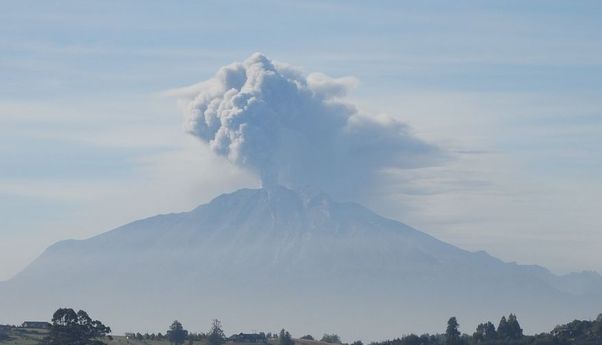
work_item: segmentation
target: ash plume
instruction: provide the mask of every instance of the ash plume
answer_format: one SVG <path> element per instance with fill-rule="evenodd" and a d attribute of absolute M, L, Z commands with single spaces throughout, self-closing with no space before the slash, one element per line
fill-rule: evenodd
<path fill-rule="evenodd" d="M 256 172 L 264 185 L 280 184 L 293 188 L 310 186 L 338 196 L 350 196 L 349 190 L 357 192 L 379 185 L 385 171 L 422 167 L 438 164 L 444 155 L 440 149 L 415 137 L 404 123 L 387 116 L 370 116 L 362 113 L 353 105 L 343 100 L 349 89 L 357 83 L 354 78 L 332 78 L 320 73 L 304 74 L 294 67 L 274 62 L 260 53 L 255 53 L 242 63 L 234 63 L 220 68 L 213 78 L 185 89 L 180 95 L 185 97 L 185 129 L 208 144 L 215 153 L 227 157 L 231 162 Z"/>

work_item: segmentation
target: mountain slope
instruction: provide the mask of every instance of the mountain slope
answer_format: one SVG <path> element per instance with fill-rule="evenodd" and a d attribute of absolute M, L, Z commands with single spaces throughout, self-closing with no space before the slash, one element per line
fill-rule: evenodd
<path fill-rule="evenodd" d="M 87 240 L 60 242 L 50 247 L 33 263 L 13 279 L 0 286 L 0 307 L 22 317 L 48 314 L 59 305 L 81 305 L 115 323 L 114 328 L 136 327 L 156 330 L 177 318 L 205 324 L 211 317 L 220 317 L 238 329 L 272 329 L 297 327 L 300 332 L 335 331 L 358 337 L 396 336 L 405 329 L 433 331 L 452 313 L 471 323 L 497 317 L 502 313 L 518 312 L 528 329 L 549 328 L 562 318 L 587 317 L 601 310 L 600 296 L 602 278 L 593 272 L 557 277 L 543 268 L 505 263 L 483 252 L 472 253 L 443 242 L 401 223 L 381 217 L 358 204 L 333 202 L 327 195 L 294 191 L 276 186 L 258 190 L 246 189 L 223 195 L 189 212 L 156 216 L 131 223 Z"/>

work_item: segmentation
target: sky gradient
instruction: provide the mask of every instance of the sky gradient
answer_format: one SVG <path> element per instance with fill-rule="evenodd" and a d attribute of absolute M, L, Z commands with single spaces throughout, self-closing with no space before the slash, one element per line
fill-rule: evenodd
<path fill-rule="evenodd" d="M 220 67 L 260 51 L 273 59 L 334 77 L 352 76 L 360 82 L 345 99 L 370 114 L 388 114 L 410 125 L 414 134 L 451 152 L 453 159 L 441 166 L 403 171 L 403 180 L 360 200 L 367 206 L 467 250 L 484 250 L 506 261 L 543 265 L 558 273 L 587 269 L 602 272 L 602 216 L 599 205 L 602 188 L 602 50 L 599 41 L 602 23 L 602 3 L 595 1 L 488 1 L 365 2 L 208 1 L 156 2 L 130 1 L 48 2 L 6 1 L 0 14 L 0 267 L 0 280 L 9 279 L 55 241 L 70 238 L 85 238 L 144 216 L 190 209 L 224 192 L 260 184 L 257 177 L 214 155 L 207 147 L 183 130 L 183 115 L 168 91 L 211 78 Z"/>

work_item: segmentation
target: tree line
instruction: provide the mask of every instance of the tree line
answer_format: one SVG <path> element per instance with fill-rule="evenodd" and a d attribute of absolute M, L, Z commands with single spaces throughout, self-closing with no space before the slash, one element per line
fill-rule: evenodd
<path fill-rule="evenodd" d="M 369 345 L 602 345 L 602 313 L 594 321 L 578 320 L 565 324 L 556 326 L 551 332 L 546 332 L 533 335 L 524 335 L 516 314 L 511 314 L 507 317 L 502 315 L 497 327 L 490 321 L 480 323 L 472 334 L 460 333 L 459 324 L 456 317 L 451 317 L 448 321 L 445 333 L 439 334 L 425 334 L 419 335 L 411 334 L 395 339 L 372 343 Z"/>
<path fill-rule="evenodd" d="M 493 322 L 487 321 L 479 324 L 472 334 L 462 333 L 456 316 L 448 320 L 444 333 L 415 335 L 411 334 L 389 340 L 371 343 L 368 345 L 602 345 L 602 313 L 594 320 L 576 320 L 566 324 L 556 326 L 552 331 L 531 335 L 525 335 L 516 315 L 511 313 L 507 316 L 502 316 L 496 327 Z M 111 340 L 111 329 L 100 321 L 94 320 L 83 310 L 76 312 L 70 308 L 60 308 L 53 315 L 48 335 L 43 341 L 42 345 L 106 345 L 105 339 Z M 192 344 L 197 341 L 207 345 L 224 345 L 227 340 L 220 321 L 215 319 L 207 333 L 191 333 L 184 329 L 183 324 L 175 319 L 164 334 L 143 334 L 137 333 L 128 335 L 139 340 L 167 340 L 174 345 Z M 254 334 L 254 341 L 280 345 L 295 345 L 295 341 L 289 332 L 283 329 L 278 333 L 262 333 Z M 337 334 L 324 334 L 320 340 L 325 343 L 345 345 Z M 0 342 L 8 340 L 10 327 L 0 325 Z M 299 338 L 305 340 L 316 340 L 310 335 L 305 335 Z M 355 341 L 350 345 L 363 345 L 362 341 Z"/>
<path fill-rule="evenodd" d="M 70 308 L 60 308 L 53 315 L 48 335 L 42 342 L 42 345 L 106 345 L 105 339 L 112 340 L 110 327 L 106 326 L 100 321 L 91 319 L 86 311 L 80 310 L 77 312 Z M 175 320 L 171 325 L 164 335 L 160 333 L 156 334 L 144 334 L 137 333 L 133 336 L 139 340 L 147 339 L 154 340 L 169 340 L 170 344 L 181 345 L 187 342 L 192 345 L 195 340 L 203 341 L 208 345 L 222 345 L 226 342 L 226 338 L 219 320 L 214 319 L 208 333 L 204 334 L 189 333 L 179 321 Z"/>

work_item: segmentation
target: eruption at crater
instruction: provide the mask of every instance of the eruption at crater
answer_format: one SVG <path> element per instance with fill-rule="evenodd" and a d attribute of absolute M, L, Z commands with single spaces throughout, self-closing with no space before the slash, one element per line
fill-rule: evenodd
<path fill-rule="evenodd" d="M 230 161 L 253 171 L 259 175 L 264 186 L 279 184 L 293 188 L 310 185 L 336 196 L 349 196 L 350 190 L 360 193 L 362 189 L 373 188 L 384 171 L 428 166 L 440 163 L 445 154 L 439 148 L 423 141 L 413 135 L 407 125 L 387 116 L 371 116 L 361 113 L 355 106 L 343 100 L 349 90 L 357 81 L 350 77 L 334 79 L 318 72 L 305 75 L 296 68 L 274 62 L 259 53 L 255 53 L 242 63 L 234 63 L 221 68 L 214 77 L 187 89 L 185 113 L 187 131 L 209 144 L 214 153 L 227 157 Z"/>
<path fill-rule="evenodd" d="M 116 329 L 160 329 L 173 315 L 197 325 L 217 315 L 235 329 L 275 329 L 290 324 L 298 335 L 312 329 L 323 333 L 335 329 L 353 338 L 390 339 L 405 330 L 435 331 L 440 325 L 432 320 L 444 320 L 460 311 L 463 322 L 474 325 L 492 316 L 515 312 L 534 330 L 548 330 L 561 317 L 580 319 L 599 312 L 602 307 L 602 277 L 595 273 L 575 273 L 559 276 L 540 266 L 506 263 L 486 253 L 466 251 L 395 220 L 385 218 L 356 203 L 336 201 L 342 197 L 362 197 L 376 186 L 390 187 L 382 177 L 395 170 L 436 165 L 446 156 L 440 149 L 413 136 L 407 126 L 392 118 L 367 116 L 343 99 L 355 81 L 351 78 L 334 79 L 321 74 L 304 75 L 296 69 L 273 62 L 259 53 L 244 61 L 221 68 L 214 77 L 187 89 L 186 115 L 188 131 L 207 143 L 216 153 L 245 168 L 256 171 L 267 188 L 240 190 L 222 195 L 187 212 L 164 214 L 136 221 L 85 240 L 69 240 L 56 243 L 10 281 L 0 283 L 0 308 L 16 319 L 29 319 L 36 315 L 48 315 L 59 305 L 79 305 L 112 322 Z M 312 193 L 315 187 L 327 193 Z"/>

